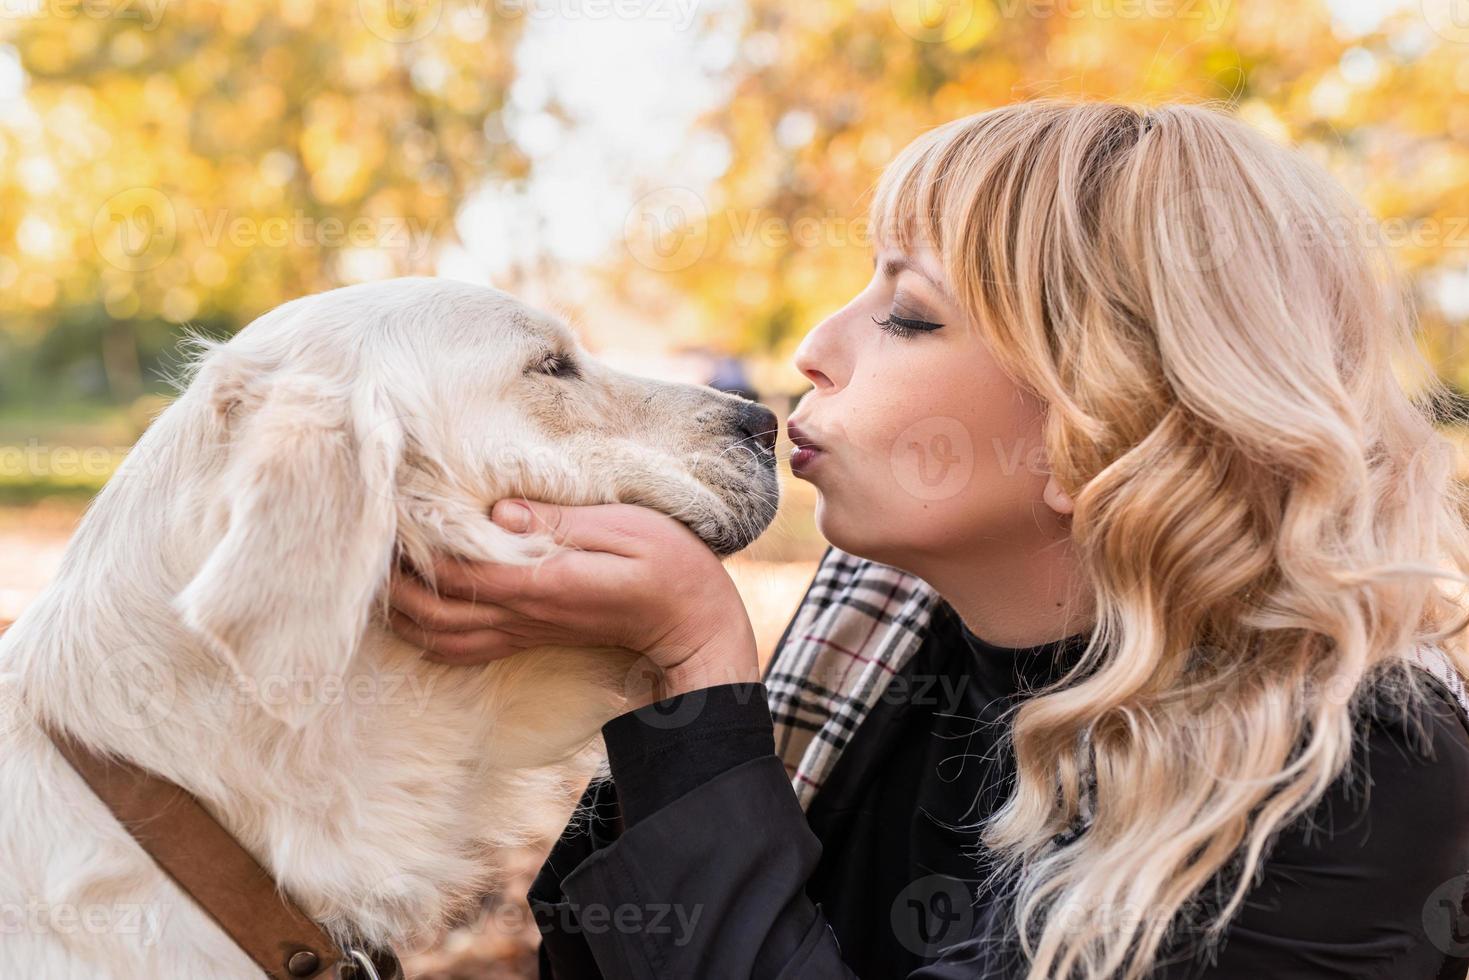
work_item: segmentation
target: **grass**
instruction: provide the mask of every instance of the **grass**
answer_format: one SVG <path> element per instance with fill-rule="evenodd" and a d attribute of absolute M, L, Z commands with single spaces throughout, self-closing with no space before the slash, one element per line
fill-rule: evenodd
<path fill-rule="evenodd" d="M 82 504 L 96 494 L 114 471 L 163 402 L 151 397 L 125 407 L 72 402 L 42 407 L 0 406 L 0 505 L 25 506 L 49 500 Z"/>

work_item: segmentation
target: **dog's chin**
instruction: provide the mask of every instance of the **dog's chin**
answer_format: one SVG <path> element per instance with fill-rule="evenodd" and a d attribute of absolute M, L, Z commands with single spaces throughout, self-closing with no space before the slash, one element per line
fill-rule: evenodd
<path fill-rule="evenodd" d="M 762 470 L 735 492 L 712 492 L 708 506 L 683 522 L 719 557 L 728 557 L 748 547 L 773 521 L 779 505 L 779 485 L 774 470 Z"/>
<path fill-rule="evenodd" d="M 741 551 L 754 541 L 759 532 L 750 533 L 731 526 L 716 530 L 710 533 L 700 533 L 699 535 L 716 555 L 721 558 L 729 557 Z"/>

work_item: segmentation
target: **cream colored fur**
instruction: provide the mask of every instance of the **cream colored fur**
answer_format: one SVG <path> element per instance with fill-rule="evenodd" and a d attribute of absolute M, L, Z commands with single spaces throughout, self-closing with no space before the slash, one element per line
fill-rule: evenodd
<path fill-rule="evenodd" d="M 722 554 L 742 547 L 772 519 L 777 489 L 768 456 L 756 456 L 736 420 L 740 400 L 704 388 L 656 383 L 612 371 L 588 358 L 562 324 L 498 291 L 428 278 L 345 288 L 282 305 L 222 345 L 204 345 L 192 383 L 151 427 L 87 513 L 51 586 L 0 641 L 0 976 L 72 980 L 259 976 L 245 956 L 156 868 L 39 732 L 38 718 L 163 775 L 194 793 L 328 929 L 406 948 L 434 935 L 495 882 L 494 849 L 560 830 L 577 790 L 599 765 L 597 730 L 645 673 L 628 652 L 532 651 L 479 669 L 435 666 L 384 629 L 382 595 L 397 549 L 421 566 L 437 551 L 485 561 L 535 562 L 547 542 L 501 531 L 484 516 L 494 500 L 516 494 L 570 504 L 621 501 L 651 505 L 681 519 Z M 541 370 L 556 351 L 574 357 L 581 377 L 560 379 Z"/>

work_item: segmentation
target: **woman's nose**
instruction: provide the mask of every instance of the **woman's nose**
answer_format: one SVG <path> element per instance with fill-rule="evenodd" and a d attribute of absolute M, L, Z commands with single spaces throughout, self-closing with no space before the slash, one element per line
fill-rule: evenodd
<path fill-rule="evenodd" d="M 802 374 L 808 378 L 818 389 L 833 387 L 834 383 L 830 378 L 817 369 L 811 368 L 800 368 Z"/>
<path fill-rule="evenodd" d="M 818 335 L 822 329 L 819 325 L 803 339 L 794 356 L 794 366 L 819 389 L 834 387 L 834 380 L 819 366 L 818 349 Z"/>

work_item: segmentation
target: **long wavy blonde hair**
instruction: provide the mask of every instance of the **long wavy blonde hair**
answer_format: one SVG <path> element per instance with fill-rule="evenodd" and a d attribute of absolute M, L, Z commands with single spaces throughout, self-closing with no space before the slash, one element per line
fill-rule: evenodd
<path fill-rule="evenodd" d="M 1216 940 L 1241 903 L 1275 835 L 1314 803 L 1349 764 L 1368 681 L 1392 674 L 1411 698 L 1424 694 L 1403 656 L 1421 642 L 1438 645 L 1462 675 L 1469 666 L 1462 643 L 1469 548 L 1450 442 L 1429 421 L 1444 391 L 1414 342 L 1410 307 L 1361 209 L 1320 167 L 1213 107 L 1027 102 L 959 119 L 920 136 L 881 176 L 872 206 L 877 241 L 935 246 L 955 294 L 1009 373 L 1048 403 L 1045 443 L 1052 472 L 1075 499 L 1071 539 L 1096 596 L 1097 629 L 1082 662 L 1063 681 L 1027 700 L 1015 716 L 1012 739 L 1019 772 L 1015 793 L 985 829 L 984 841 L 1015 881 L 1015 925 L 1033 977 L 1143 977 L 1181 921 Z M 1214 905 L 1199 904 L 1212 880 Z"/>

